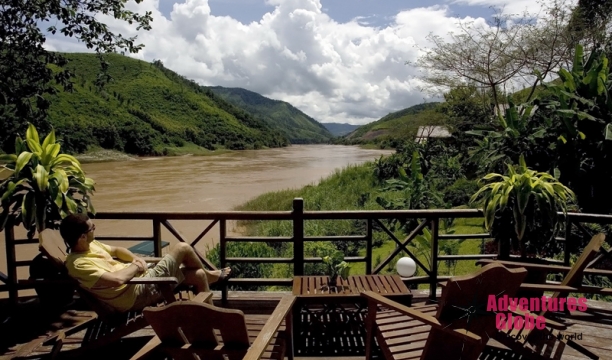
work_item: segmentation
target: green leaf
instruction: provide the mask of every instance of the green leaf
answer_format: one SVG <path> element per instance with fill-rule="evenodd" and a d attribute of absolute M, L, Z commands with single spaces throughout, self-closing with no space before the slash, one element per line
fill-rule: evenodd
<path fill-rule="evenodd" d="M 61 163 L 65 163 L 67 162 L 72 164 L 72 166 L 80 172 L 82 172 L 79 161 L 73 156 L 72 155 L 64 154 L 58 154 L 56 158 L 51 161 L 50 166 L 54 166 L 59 164 Z"/>
<path fill-rule="evenodd" d="M 16 184 L 14 182 L 10 181 L 9 182 L 6 190 L 2 196 L 0 201 L 3 203 L 9 199 L 13 194 L 16 188 Z"/>
<path fill-rule="evenodd" d="M 41 165 L 37 165 L 35 173 L 34 172 L 33 176 L 37 184 L 39 191 L 44 192 L 46 191 L 48 187 L 49 179 L 48 173 L 45 168 Z"/>
<path fill-rule="evenodd" d="M 12 163 L 16 162 L 17 158 L 17 155 L 13 154 L 0 154 L 0 162 L 11 163 Z"/>
<path fill-rule="evenodd" d="M 612 140 L 612 123 L 610 123 L 606 125 L 605 130 L 605 140 Z"/>
<path fill-rule="evenodd" d="M 578 44 L 575 49 L 574 59 L 573 64 L 572 72 L 575 74 L 583 74 L 584 70 L 583 65 L 583 60 L 584 54 L 582 45 Z"/>
<path fill-rule="evenodd" d="M 56 142 L 56 138 L 54 129 L 51 130 L 51 131 L 45 138 L 42 145 L 42 148 L 46 150 L 47 146 L 52 145 L 54 145 Z"/>
<path fill-rule="evenodd" d="M 15 154 L 20 154 L 24 151 L 26 150 L 25 147 L 25 145 L 23 141 L 20 137 L 16 137 L 15 142 Z"/>
<path fill-rule="evenodd" d="M 36 212 L 36 206 L 34 193 L 30 191 L 31 192 L 27 192 L 23 199 L 21 210 L 22 210 L 22 220 L 26 229 L 30 229 L 34 221 L 34 217 Z"/>
<path fill-rule="evenodd" d="M 25 166 L 30 160 L 33 154 L 30 152 L 22 152 L 18 157 L 16 161 L 15 168 L 15 174 L 19 174 L 19 173 Z"/>
<path fill-rule="evenodd" d="M 34 153 L 35 153 L 40 156 L 41 154 L 42 156 L 42 148 L 39 143 L 31 139 L 27 139 L 26 141 L 29 149 Z"/>
<path fill-rule="evenodd" d="M 49 177 L 57 180 L 59 189 L 62 193 L 66 193 L 68 190 L 69 186 L 69 182 L 68 177 L 63 169 L 56 169 L 54 173 Z"/>
<path fill-rule="evenodd" d="M 64 197 L 65 203 L 70 213 L 76 213 L 78 209 L 78 207 L 74 200 L 68 196 L 66 196 Z"/>
<path fill-rule="evenodd" d="M 559 75 L 561 79 L 562 79 L 565 86 L 568 90 L 572 92 L 576 91 L 576 84 L 575 84 L 573 76 L 567 70 L 562 68 L 559 72 Z"/>
<path fill-rule="evenodd" d="M 34 143 L 40 147 L 40 142 L 38 133 L 35 127 L 35 126 L 30 123 L 26 132 L 26 141 L 30 140 Z"/>
<path fill-rule="evenodd" d="M 43 157 L 42 161 L 44 166 L 50 166 L 51 161 L 58 156 L 60 149 L 60 144 L 52 144 L 45 148 Z"/>

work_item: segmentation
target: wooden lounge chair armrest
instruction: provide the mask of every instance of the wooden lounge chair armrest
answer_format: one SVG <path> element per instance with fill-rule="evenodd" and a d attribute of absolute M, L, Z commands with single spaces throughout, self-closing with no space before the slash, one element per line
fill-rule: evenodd
<path fill-rule="evenodd" d="M 604 295 L 608 295 L 606 296 L 612 295 L 612 288 L 603 288 L 595 286 L 581 285 L 576 292 L 580 293 L 599 294 Z"/>
<path fill-rule="evenodd" d="M 21 285 L 26 285 L 43 286 L 47 285 L 51 286 L 52 284 L 53 286 L 60 285 L 76 285 L 75 281 L 71 279 L 35 279 L 29 278 L 31 279 L 20 279 L 16 282 Z"/>
<path fill-rule="evenodd" d="M 200 292 L 190 301 L 192 301 L 200 303 L 204 303 L 208 301 L 208 300 L 212 298 L 213 294 L 212 292 Z"/>
<path fill-rule="evenodd" d="M 569 286 L 553 284 L 534 284 L 524 283 L 520 285 L 520 289 L 523 290 L 549 291 L 556 292 L 579 292 L 579 288 Z"/>
<path fill-rule="evenodd" d="M 369 302 L 374 302 L 385 306 L 398 312 L 413 318 L 435 328 L 447 331 L 450 333 L 463 337 L 468 342 L 480 343 L 483 339 L 479 336 L 464 329 L 449 329 L 445 327 L 434 317 L 423 313 L 417 310 L 415 310 L 391 300 L 371 291 L 361 292 L 361 295 L 367 298 Z"/>
<path fill-rule="evenodd" d="M 515 268 L 522 267 L 528 270 L 546 270 L 550 272 L 567 272 L 572 268 L 567 266 L 548 264 L 541 264 L 524 262 L 516 261 L 500 260 L 484 259 L 476 261 L 476 265 L 484 266 L 493 263 L 499 263 L 507 267 L 511 267 Z"/>
<path fill-rule="evenodd" d="M 156 284 L 160 285 L 167 284 L 171 285 L 175 284 L 179 284 L 178 278 L 174 277 L 136 277 L 125 283 L 128 284 Z"/>
<path fill-rule="evenodd" d="M 280 301 L 253 343 L 243 358 L 243 360 L 259 360 L 277 332 L 282 322 L 291 312 L 296 299 L 295 295 L 285 295 Z"/>

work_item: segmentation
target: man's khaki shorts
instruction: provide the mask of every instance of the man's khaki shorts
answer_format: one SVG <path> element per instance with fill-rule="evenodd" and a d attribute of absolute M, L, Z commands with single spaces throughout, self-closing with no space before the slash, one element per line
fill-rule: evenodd
<path fill-rule="evenodd" d="M 177 277 L 179 284 L 184 281 L 184 275 L 179 264 L 177 262 L 172 256 L 168 254 L 152 268 L 148 269 L 146 273 L 143 277 Z M 135 291 L 137 296 L 134 304 L 130 310 L 139 310 L 147 306 L 155 304 L 163 300 L 163 296 L 157 284 L 137 284 Z"/>

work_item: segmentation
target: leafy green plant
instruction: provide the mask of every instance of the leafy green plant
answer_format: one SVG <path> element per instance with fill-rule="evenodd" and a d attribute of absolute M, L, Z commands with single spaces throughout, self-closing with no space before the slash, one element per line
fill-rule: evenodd
<path fill-rule="evenodd" d="M 520 105 L 513 104 L 512 99 L 508 99 L 509 104 L 503 115 L 500 113 L 497 118 L 497 123 L 483 129 L 466 131 L 466 134 L 476 136 L 476 146 L 470 150 L 470 160 L 478 164 L 486 172 L 501 172 L 507 163 L 516 164 L 521 154 L 529 159 L 535 158 L 532 162 L 537 162 L 541 155 L 533 152 L 541 148 L 539 145 L 547 135 L 545 125 L 533 119 L 538 109 L 536 102 Z M 543 160 L 542 163 L 547 165 L 549 161 Z M 546 125 L 550 127 L 550 119 Z"/>
<path fill-rule="evenodd" d="M 322 257 L 323 262 L 326 266 L 327 272 L 331 283 L 334 283 L 338 276 L 342 277 L 343 279 L 347 279 L 350 272 L 350 265 L 344 261 L 344 255 L 341 251 L 337 251 L 332 254 Z"/>
<path fill-rule="evenodd" d="M 481 180 L 488 183 L 480 188 L 471 198 L 471 202 L 483 201 L 485 227 L 493 234 L 496 239 L 504 241 L 513 240 L 518 243 L 522 257 L 526 256 L 527 245 L 539 249 L 559 230 L 560 226 L 558 211 L 567 212 L 568 202 L 573 201 L 575 197 L 574 193 L 550 174 L 543 172 L 538 172 L 528 169 L 522 155 L 516 170 L 509 164 L 507 176 L 496 173 L 489 174 Z M 547 239 L 540 236 L 528 236 L 536 233 L 538 228 L 553 229 Z M 508 231 L 511 225 L 514 232 Z"/>
<path fill-rule="evenodd" d="M 60 154 L 60 144 L 56 142 L 54 129 L 49 133 L 41 144 L 37 130 L 33 125 L 29 124 L 25 141 L 18 137 L 15 142 L 15 154 L 6 154 L 0 155 L 0 162 L 5 162 L 2 171 L 9 171 L 13 173 L 0 183 L 1 204 L 0 223 L 0 231 L 9 223 L 15 225 L 22 223 L 28 231 L 28 236 L 32 238 L 36 230 L 40 232 L 48 227 L 53 227 L 56 221 L 64 217 L 69 213 L 88 211 L 96 214 L 90 198 L 94 190 L 94 181 L 90 178 L 86 178 L 78 160 L 69 154 Z"/>
<path fill-rule="evenodd" d="M 586 59 L 582 48 L 579 44 L 576 48 L 572 69 L 561 69 L 558 74 L 561 81 L 545 86 L 551 94 L 550 99 L 543 101 L 542 116 L 552 118 L 552 126 L 550 130 L 555 136 L 554 140 L 555 157 L 552 165 L 559 170 L 560 180 L 576 192 L 578 203 L 584 212 L 609 213 L 612 208 L 612 195 L 609 190 L 609 184 L 612 179 L 612 167 L 608 166 L 612 153 L 612 102 L 612 78 L 608 59 L 603 51 L 593 51 Z"/>
<path fill-rule="evenodd" d="M 434 190 L 430 188 L 429 184 L 424 178 L 421 168 L 420 156 L 417 150 L 412 155 L 410 162 L 410 175 L 407 174 L 405 168 L 398 168 L 399 178 L 390 179 L 386 181 L 387 186 L 380 190 L 384 192 L 391 191 L 398 191 L 403 193 L 400 198 L 392 200 L 387 200 L 380 196 L 376 197 L 376 202 L 382 207 L 387 210 L 426 209 L 444 205 L 444 202 L 439 194 Z M 416 219 L 407 219 L 394 219 L 390 222 L 393 230 L 398 224 L 408 232 L 415 228 L 418 224 Z"/>

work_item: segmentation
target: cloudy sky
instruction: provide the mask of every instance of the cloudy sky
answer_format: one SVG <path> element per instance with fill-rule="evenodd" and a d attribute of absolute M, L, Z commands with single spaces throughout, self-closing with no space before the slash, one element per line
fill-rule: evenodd
<path fill-rule="evenodd" d="M 491 6 L 504 6 L 504 11 L 516 13 L 538 10 L 535 0 L 237 0 L 145 0 L 141 4 L 129 3 L 128 8 L 137 12 L 152 11 L 152 31 L 137 33 L 125 23 L 103 18 L 113 29 L 127 36 L 138 35 L 138 41 L 146 47 L 133 57 L 148 61 L 161 60 L 165 66 L 201 84 L 244 88 L 274 99 L 285 100 L 321 122 L 337 122 L 363 124 L 376 120 L 389 113 L 426 101 L 436 100 L 420 91 L 416 70 L 405 63 L 416 59 L 421 51 L 428 46 L 426 36 L 431 33 L 443 36 L 456 29 L 458 21 L 483 21 L 492 15 Z M 47 49 L 65 51 L 85 51 L 84 46 L 60 37 L 49 37 Z"/>

